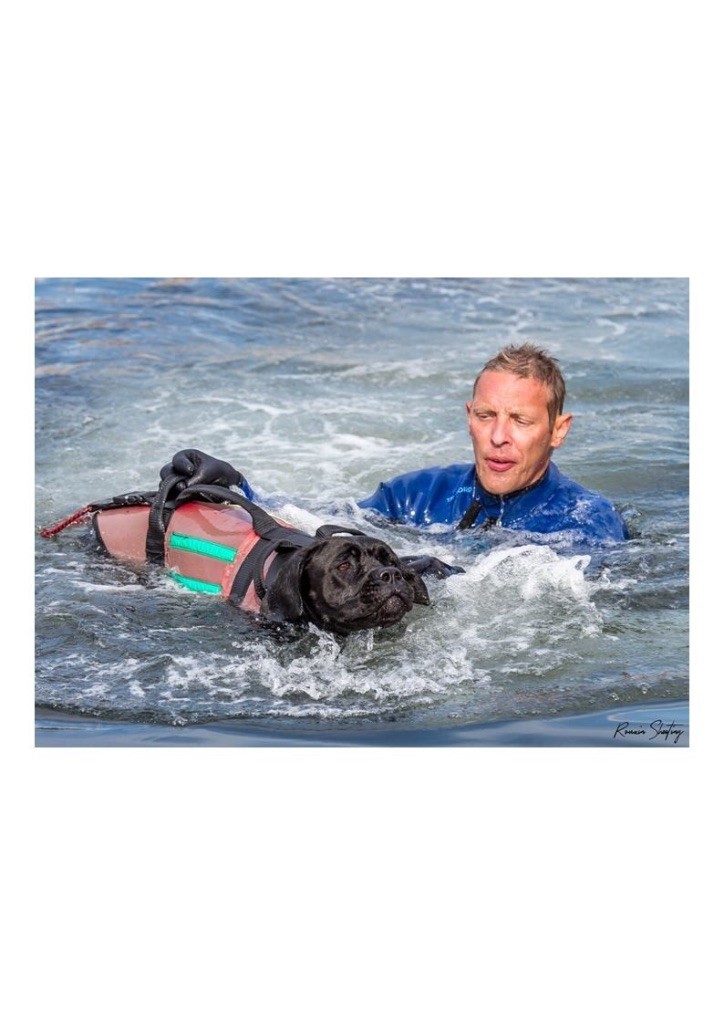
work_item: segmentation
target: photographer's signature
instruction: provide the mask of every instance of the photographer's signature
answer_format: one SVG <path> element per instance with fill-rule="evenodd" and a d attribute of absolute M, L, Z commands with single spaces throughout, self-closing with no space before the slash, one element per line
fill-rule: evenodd
<path fill-rule="evenodd" d="M 658 719 L 646 725 L 636 723 L 622 722 L 617 725 L 613 735 L 613 739 L 624 739 L 628 737 L 645 738 L 651 741 L 662 738 L 664 742 L 671 742 L 675 745 L 686 731 L 686 727 L 678 724 L 674 721 L 668 722 Z"/>

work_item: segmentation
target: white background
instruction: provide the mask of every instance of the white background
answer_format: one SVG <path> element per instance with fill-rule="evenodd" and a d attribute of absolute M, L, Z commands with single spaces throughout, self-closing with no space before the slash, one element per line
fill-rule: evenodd
<path fill-rule="evenodd" d="M 696 503 L 719 479 L 721 304 L 721 52 L 713 5 L 653 3 L 378 3 L 84 3 L 16 5 L 6 19 L 0 67 L 5 114 L 3 176 L 3 433 L 7 489 L 3 523 L 5 570 L 4 919 L 9 941 L 5 959 L 13 1020 L 137 1021 L 429 1021 L 448 1020 L 667 1021 L 710 1018 L 716 965 L 708 925 L 720 917 L 720 818 L 721 674 L 711 639 L 721 630 L 705 582 L 722 534 L 714 502 Z M 32 641 L 33 277 L 133 276 L 682 276 L 691 278 L 694 569 L 692 747 L 688 750 L 298 750 L 34 750 Z"/>

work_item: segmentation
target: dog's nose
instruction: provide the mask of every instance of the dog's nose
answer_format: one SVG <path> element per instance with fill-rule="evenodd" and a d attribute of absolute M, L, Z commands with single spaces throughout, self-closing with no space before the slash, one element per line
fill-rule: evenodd
<path fill-rule="evenodd" d="M 395 567 L 388 566 L 376 570 L 373 575 L 376 580 L 386 583 L 400 583 L 403 579 L 401 571 Z"/>

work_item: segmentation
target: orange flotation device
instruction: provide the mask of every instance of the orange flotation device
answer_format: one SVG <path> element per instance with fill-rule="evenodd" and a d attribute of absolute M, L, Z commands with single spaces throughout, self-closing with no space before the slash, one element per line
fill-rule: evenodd
<path fill-rule="evenodd" d="M 256 588 L 248 585 L 254 577 L 248 580 L 243 594 L 239 595 L 240 585 L 233 589 L 239 572 L 263 539 L 255 530 L 250 513 L 239 507 L 192 501 L 177 507 L 171 514 L 165 534 L 164 547 L 164 563 L 174 581 L 189 589 L 238 599 L 239 606 L 248 611 L 260 611 L 261 600 Z M 95 532 L 103 548 L 112 556 L 132 562 L 145 562 L 150 513 L 150 507 L 138 506 L 97 511 L 93 518 Z M 270 551 L 260 569 L 263 582 L 277 553 L 276 549 Z M 283 524 L 289 532 L 296 532 L 290 525 Z"/>
<path fill-rule="evenodd" d="M 39 531 L 45 537 L 53 536 L 70 525 L 91 517 L 96 536 L 102 548 L 113 557 L 138 564 L 149 561 L 165 565 L 174 580 L 187 589 L 224 596 L 246 611 L 259 612 L 266 589 L 265 582 L 278 553 L 310 546 L 318 538 L 343 533 L 360 535 L 360 531 L 337 525 L 323 525 L 313 537 L 280 520 L 275 519 L 244 495 L 218 485 L 188 486 L 172 499 L 171 495 L 181 478 L 173 475 L 165 478 L 157 492 L 133 492 L 88 505 L 59 523 Z"/>

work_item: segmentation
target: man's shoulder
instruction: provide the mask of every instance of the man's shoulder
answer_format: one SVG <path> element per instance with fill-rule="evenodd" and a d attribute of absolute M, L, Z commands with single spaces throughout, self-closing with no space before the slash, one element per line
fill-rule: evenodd
<path fill-rule="evenodd" d="M 451 513 L 452 505 L 461 501 L 469 503 L 476 488 L 475 467 L 473 463 L 458 463 L 445 466 L 433 466 L 408 472 L 392 479 L 386 486 L 395 494 L 406 497 L 408 502 L 414 500 L 420 512 L 424 504 L 426 511 L 426 519 L 433 521 L 446 521 Z"/>
<path fill-rule="evenodd" d="M 459 463 L 446 466 L 431 466 L 407 472 L 393 477 L 382 483 L 379 487 L 398 493 L 426 490 L 431 488 L 440 489 L 456 489 L 467 486 L 472 492 L 475 482 L 474 463 Z"/>
<path fill-rule="evenodd" d="M 564 475 L 558 468 L 551 464 L 552 481 L 551 494 L 549 502 L 551 512 L 555 511 L 559 514 L 565 514 L 570 520 L 570 527 L 589 532 L 613 539 L 625 539 L 627 532 L 623 519 L 611 501 L 601 494 Z"/>
<path fill-rule="evenodd" d="M 419 525 L 427 525 L 431 523 L 448 523 L 455 520 L 458 504 L 471 502 L 468 495 L 473 493 L 475 484 L 474 463 L 458 463 L 447 466 L 433 466 L 401 474 L 381 484 L 373 494 L 358 503 L 360 508 L 374 509 L 391 519 L 410 522 Z"/>
<path fill-rule="evenodd" d="M 569 498 L 574 501 L 581 499 L 611 507 L 613 507 L 612 503 L 601 494 L 583 485 L 562 473 L 555 465 L 551 463 L 551 475 L 554 486 L 553 492 L 560 498 Z"/>
<path fill-rule="evenodd" d="M 474 463 L 457 463 L 446 466 L 433 466 L 415 470 L 405 473 L 393 478 L 390 483 L 398 482 L 409 484 L 415 484 L 421 481 L 445 481 L 456 482 L 474 478 Z"/>

